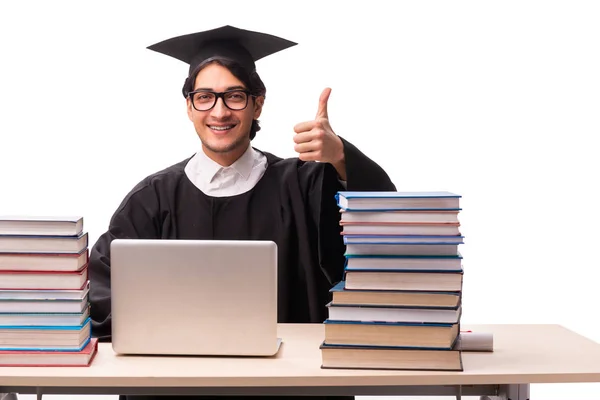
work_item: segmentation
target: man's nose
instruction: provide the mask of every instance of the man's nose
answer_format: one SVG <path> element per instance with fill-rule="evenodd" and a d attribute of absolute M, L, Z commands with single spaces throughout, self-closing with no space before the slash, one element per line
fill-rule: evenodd
<path fill-rule="evenodd" d="M 217 118 L 221 118 L 225 117 L 229 115 L 231 110 L 225 106 L 223 98 L 218 98 L 215 105 L 211 111 L 212 116 Z"/>

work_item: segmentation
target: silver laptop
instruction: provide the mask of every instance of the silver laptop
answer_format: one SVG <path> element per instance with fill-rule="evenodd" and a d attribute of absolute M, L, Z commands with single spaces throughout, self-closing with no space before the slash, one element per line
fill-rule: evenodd
<path fill-rule="evenodd" d="M 112 345 L 115 352 L 123 354 L 259 356 L 268 356 L 276 354 L 282 341 L 277 338 L 277 248 L 275 242 L 265 241 L 114 239 L 111 246 Z"/>

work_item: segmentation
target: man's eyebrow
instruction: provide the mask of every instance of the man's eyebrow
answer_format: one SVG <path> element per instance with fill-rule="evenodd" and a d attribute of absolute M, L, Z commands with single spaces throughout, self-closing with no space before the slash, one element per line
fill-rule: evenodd
<path fill-rule="evenodd" d="M 239 85 L 235 86 L 230 86 L 226 88 L 226 91 L 233 90 L 247 90 L 246 87 Z M 201 88 L 203 87 L 194 89 L 194 91 L 214 91 L 214 89 L 212 88 Z"/>

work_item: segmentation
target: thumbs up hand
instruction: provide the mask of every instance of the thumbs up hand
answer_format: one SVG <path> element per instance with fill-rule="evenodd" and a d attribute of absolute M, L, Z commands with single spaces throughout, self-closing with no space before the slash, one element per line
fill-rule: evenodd
<path fill-rule="evenodd" d="M 315 119 L 311 121 L 302 122 L 293 127 L 296 134 L 294 137 L 295 144 L 294 149 L 299 155 L 299 159 L 306 161 L 330 162 L 336 169 L 341 178 L 345 180 L 345 168 L 343 143 L 339 137 L 334 133 L 330 125 L 328 117 L 327 104 L 331 90 L 330 88 L 326 88 L 320 96 L 317 114 Z"/>

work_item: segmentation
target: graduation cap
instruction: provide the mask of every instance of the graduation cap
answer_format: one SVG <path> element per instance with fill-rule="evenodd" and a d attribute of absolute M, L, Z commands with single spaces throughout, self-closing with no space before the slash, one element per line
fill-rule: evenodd
<path fill-rule="evenodd" d="M 218 57 L 230 59 L 240 64 L 250 71 L 255 71 L 255 61 L 298 44 L 276 36 L 263 33 L 240 29 L 232 26 L 227 25 L 214 29 L 176 37 L 151 45 L 148 49 L 170 56 L 190 64 L 189 73 L 193 71 L 198 65 L 207 60 Z"/>

